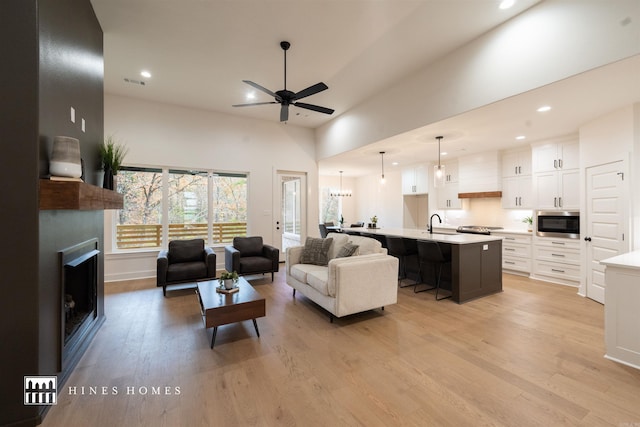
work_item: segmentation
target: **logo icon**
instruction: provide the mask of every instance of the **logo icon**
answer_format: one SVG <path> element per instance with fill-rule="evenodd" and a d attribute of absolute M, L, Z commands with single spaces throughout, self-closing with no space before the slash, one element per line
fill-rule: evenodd
<path fill-rule="evenodd" d="M 57 405 L 57 376 L 24 376 L 24 405 Z"/>

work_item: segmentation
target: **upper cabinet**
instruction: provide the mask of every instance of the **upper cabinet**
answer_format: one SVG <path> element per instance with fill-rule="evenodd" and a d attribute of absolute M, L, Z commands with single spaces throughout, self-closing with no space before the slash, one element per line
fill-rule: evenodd
<path fill-rule="evenodd" d="M 532 184 L 531 171 L 532 157 L 531 150 L 528 146 L 526 149 L 506 152 L 502 154 L 502 186 L 503 190 L 502 197 L 502 207 L 506 209 L 529 209 L 533 207 L 532 198 Z"/>
<path fill-rule="evenodd" d="M 502 174 L 503 178 L 509 177 L 524 176 L 531 175 L 532 167 L 532 160 L 531 149 L 528 149 L 520 151 L 507 152 L 502 154 Z"/>
<path fill-rule="evenodd" d="M 402 172 L 402 191 L 403 195 L 407 195 L 428 194 L 428 185 L 429 169 L 427 165 L 419 165 L 414 167 L 405 169 Z"/>
<path fill-rule="evenodd" d="M 538 145 L 533 147 L 533 172 L 546 172 L 579 168 L 579 141 L 573 140 L 561 142 L 551 142 Z"/>
<path fill-rule="evenodd" d="M 459 169 L 457 161 L 452 161 L 444 163 L 445 167 L 445 183 L 455 183 L 459 182 Z"/>
<path fill-rule="evenodd" d="M 534 178 L 533 183 L 536 209 L 556 210 L 579 209 L 579 142 L 575 139 L 558 142 L 551 142 L 533 146 L 532 154 Z"/>

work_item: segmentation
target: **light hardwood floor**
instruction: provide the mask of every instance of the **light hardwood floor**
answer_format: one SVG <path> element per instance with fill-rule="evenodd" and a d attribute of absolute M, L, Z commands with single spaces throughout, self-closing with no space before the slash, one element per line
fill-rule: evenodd
<path fill-rule="evenodd" d="M 294 299 L 281 270 L 272 284 L 268 278 L 250 281 L 266 299 L 267 316 L 258 320 L 261 336 L 257 338 L 251 321 L 220 327 L 214 349 L 210 349 L 211 330 L 205 331 L 194 291 L 173 291 L 165 299 L 152 280 L 107 284 L 106 307 L 107 320 L 59 395 L 59 403 L 48 412 L 42 426 L 393 426 L 551 426 L 568 425 L 640 427 L 640 371 L 604 359 L 603 306 L 575 294 L 577 289 L 504 274 L 504 292 L 460 305 L 448 300 L 436 302 L 432 293 L 414 294 L 411 288 L 400 288 L 397 305 L 329 322 L 327 313 L 299 294 Z M 153 387 L 162 387 L 160 395 L 154 393 Z"/>

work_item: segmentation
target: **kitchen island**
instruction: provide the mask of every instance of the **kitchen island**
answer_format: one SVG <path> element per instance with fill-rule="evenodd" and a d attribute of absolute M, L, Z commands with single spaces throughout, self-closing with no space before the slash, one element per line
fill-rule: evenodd
<path fill-rule="evenodd" d="M 451 254 L 451 262 L 447 270 L 443 270 L 442 288 L 446 290 L 449 286 L 452 293 L 452 300 L 458 303 L 462 303 L 502 291 L 502 237 L 488 235 L 466 234 L 441 234 L 415 229 L 387 228 L 345 228 L 342 232 L 356 232 L 366 236 L 392 236 L 418 240 L 436 241 L 441 245 L 443 252 Z"/>

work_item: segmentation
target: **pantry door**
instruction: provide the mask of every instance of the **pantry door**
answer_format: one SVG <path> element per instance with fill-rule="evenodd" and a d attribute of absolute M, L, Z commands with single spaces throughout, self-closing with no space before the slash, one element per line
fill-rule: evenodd
<path fill-rule="evenodd" d="M 600 264 L 601 260 L 620 254 L 628 250 L 628 239 L 626 235 L 627 209 L 623 194 L 623 187 L 625 183 L 625 162 L 621 160 L 616 162 L 592 167 L 586 169 L 586 230 L 582 234 L 586 243 L 587 259 L 586 296 L 600 303 L 605 304 L 605 268 Z"/>

